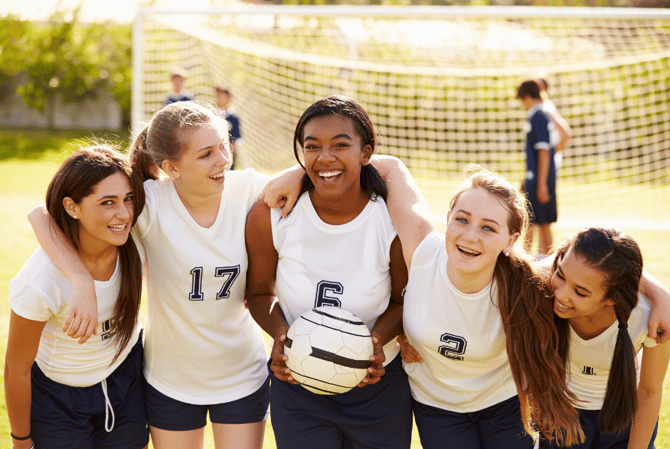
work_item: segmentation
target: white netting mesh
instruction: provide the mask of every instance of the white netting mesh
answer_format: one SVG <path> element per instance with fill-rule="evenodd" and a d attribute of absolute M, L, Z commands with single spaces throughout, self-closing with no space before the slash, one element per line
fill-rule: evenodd
<path fill-rule="evenodd" d="M 407 164 L 437 214 L 444 213 L 455 183 L 462 178 L 462 168 L 473 161 L 499 171 L 517 184 L 524 176 L 523 127 L 527 113 L 515 96 L 519 82 L 542 74 L 550 83 L 550 97 L 575 133 L 567 148 L 559 182 L 559 221 L 599 221 L 668 229 L 670 216 L 670 11 L 648 10 L 575 9 L 511 8 L 273 8 L 213 13 L 140 13 L 135 40 L 141 63 L 135 90 L 134 123 L 148 119 L 162 104 L 169 89 L 169 72 L 176 64 L 190 70 L 188 86 L 198 99 L 214 101 L 214 84 L 227 83 L 234 97 L 234 107 L 241 118 L 245 144 L 239 156 L 239 167 L 251 166 L 271 173 L 295 163 L 292 152 L 293 127 L 306 107 L 317 99 L 335 93 L 349 95 L 365 106 L 383 141 L 377 152 L 397 155 Z"/>

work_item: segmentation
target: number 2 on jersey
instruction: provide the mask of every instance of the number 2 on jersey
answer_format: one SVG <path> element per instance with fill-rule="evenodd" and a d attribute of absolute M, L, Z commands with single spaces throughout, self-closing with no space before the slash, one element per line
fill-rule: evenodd
<path fill-rule="evenodd" d="M 224 277 L 222 288 L 218 291 L 215 300 L 230 298 L 230 291 L 234 282 L 240 273 L 240 265 L 224 267 L 216 267 L 214 271 L 214 277 Z M 190 272 L 192 279 L 192 286 L 189 295 L 189 300 L 194 301 L 203 301 L 205 295 L 202 289 L 203 274 L 204 270 L 203 267 L 195 267 Z"/>

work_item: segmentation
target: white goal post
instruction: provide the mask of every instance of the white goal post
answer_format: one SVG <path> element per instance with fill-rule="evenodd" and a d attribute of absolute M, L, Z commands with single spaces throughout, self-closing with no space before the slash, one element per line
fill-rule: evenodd
<path fill-rule="evenodd" d="M 626 8 L 482 7 L 252 6 L 242 8 L 200 11 L 139 10 L 133 29 L 132 123 L 134 132 L 160 108 L 171 87 L 169 79 L 172 68 L 179 65 L 189 71 L 187 86 L 198 100 L 214 101 L 214 85 L 226 84 L 233 94 L 233 106 L 240 117 L 245 144 L 239 154 L 238 165 L 272 173 L 294 164 L 292 141 L 294 127 L 305 108 L 318 99 L 333 94 L 345 94 L 359 101 L 370 115 L 382 141 L 376 152 L 399 156 L 410 169 L 438 217 L 444 215 L 454 186 L 463 176 L 462 169 L 472 162 L 500 172 L 517 185 L 524 178 L 524 125 L 527 113 L 516 97 L 516 87 L 526 78 L 544 77 L 549 83 L 550 98 L 573 129 L 558 180 L 559 221 L 567 226 L 600 223 L 665 230 L 670 229 L 670 10 Z"/>

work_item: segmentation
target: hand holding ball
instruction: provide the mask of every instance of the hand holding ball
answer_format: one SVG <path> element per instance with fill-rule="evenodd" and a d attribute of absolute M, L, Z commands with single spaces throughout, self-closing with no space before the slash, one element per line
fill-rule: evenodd
<path fill-rule="evenodd" d="M 284 346 L 284 354 L 288 356 L 286 363 L 294 379 L 304 387 L 317 394 L 338 394 L 348 391 L 360 383 L 367 374 L 367 368 L 371 366 L 370 358 L 373 354 L 373 346 L 369 331 L 365 323 L 353 314 L 341 308 L 323 306 L 305 312 L 290 326 Z"/>

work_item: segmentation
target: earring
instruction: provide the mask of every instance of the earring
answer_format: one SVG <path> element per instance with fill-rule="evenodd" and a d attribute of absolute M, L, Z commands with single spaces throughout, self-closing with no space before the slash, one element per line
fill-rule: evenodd
<path fill-rule="evenodd" d="M 76 214 L 75 216 L 74 214 L 73 217 L 76 221 L 77 217 Z"/>
<path fill-rule="evenodd" d="M 510 251 L 508 250 L 506 251 L 504 251 L 504 255 L 508 257 L 509 257 L 510 253 Z"/>

